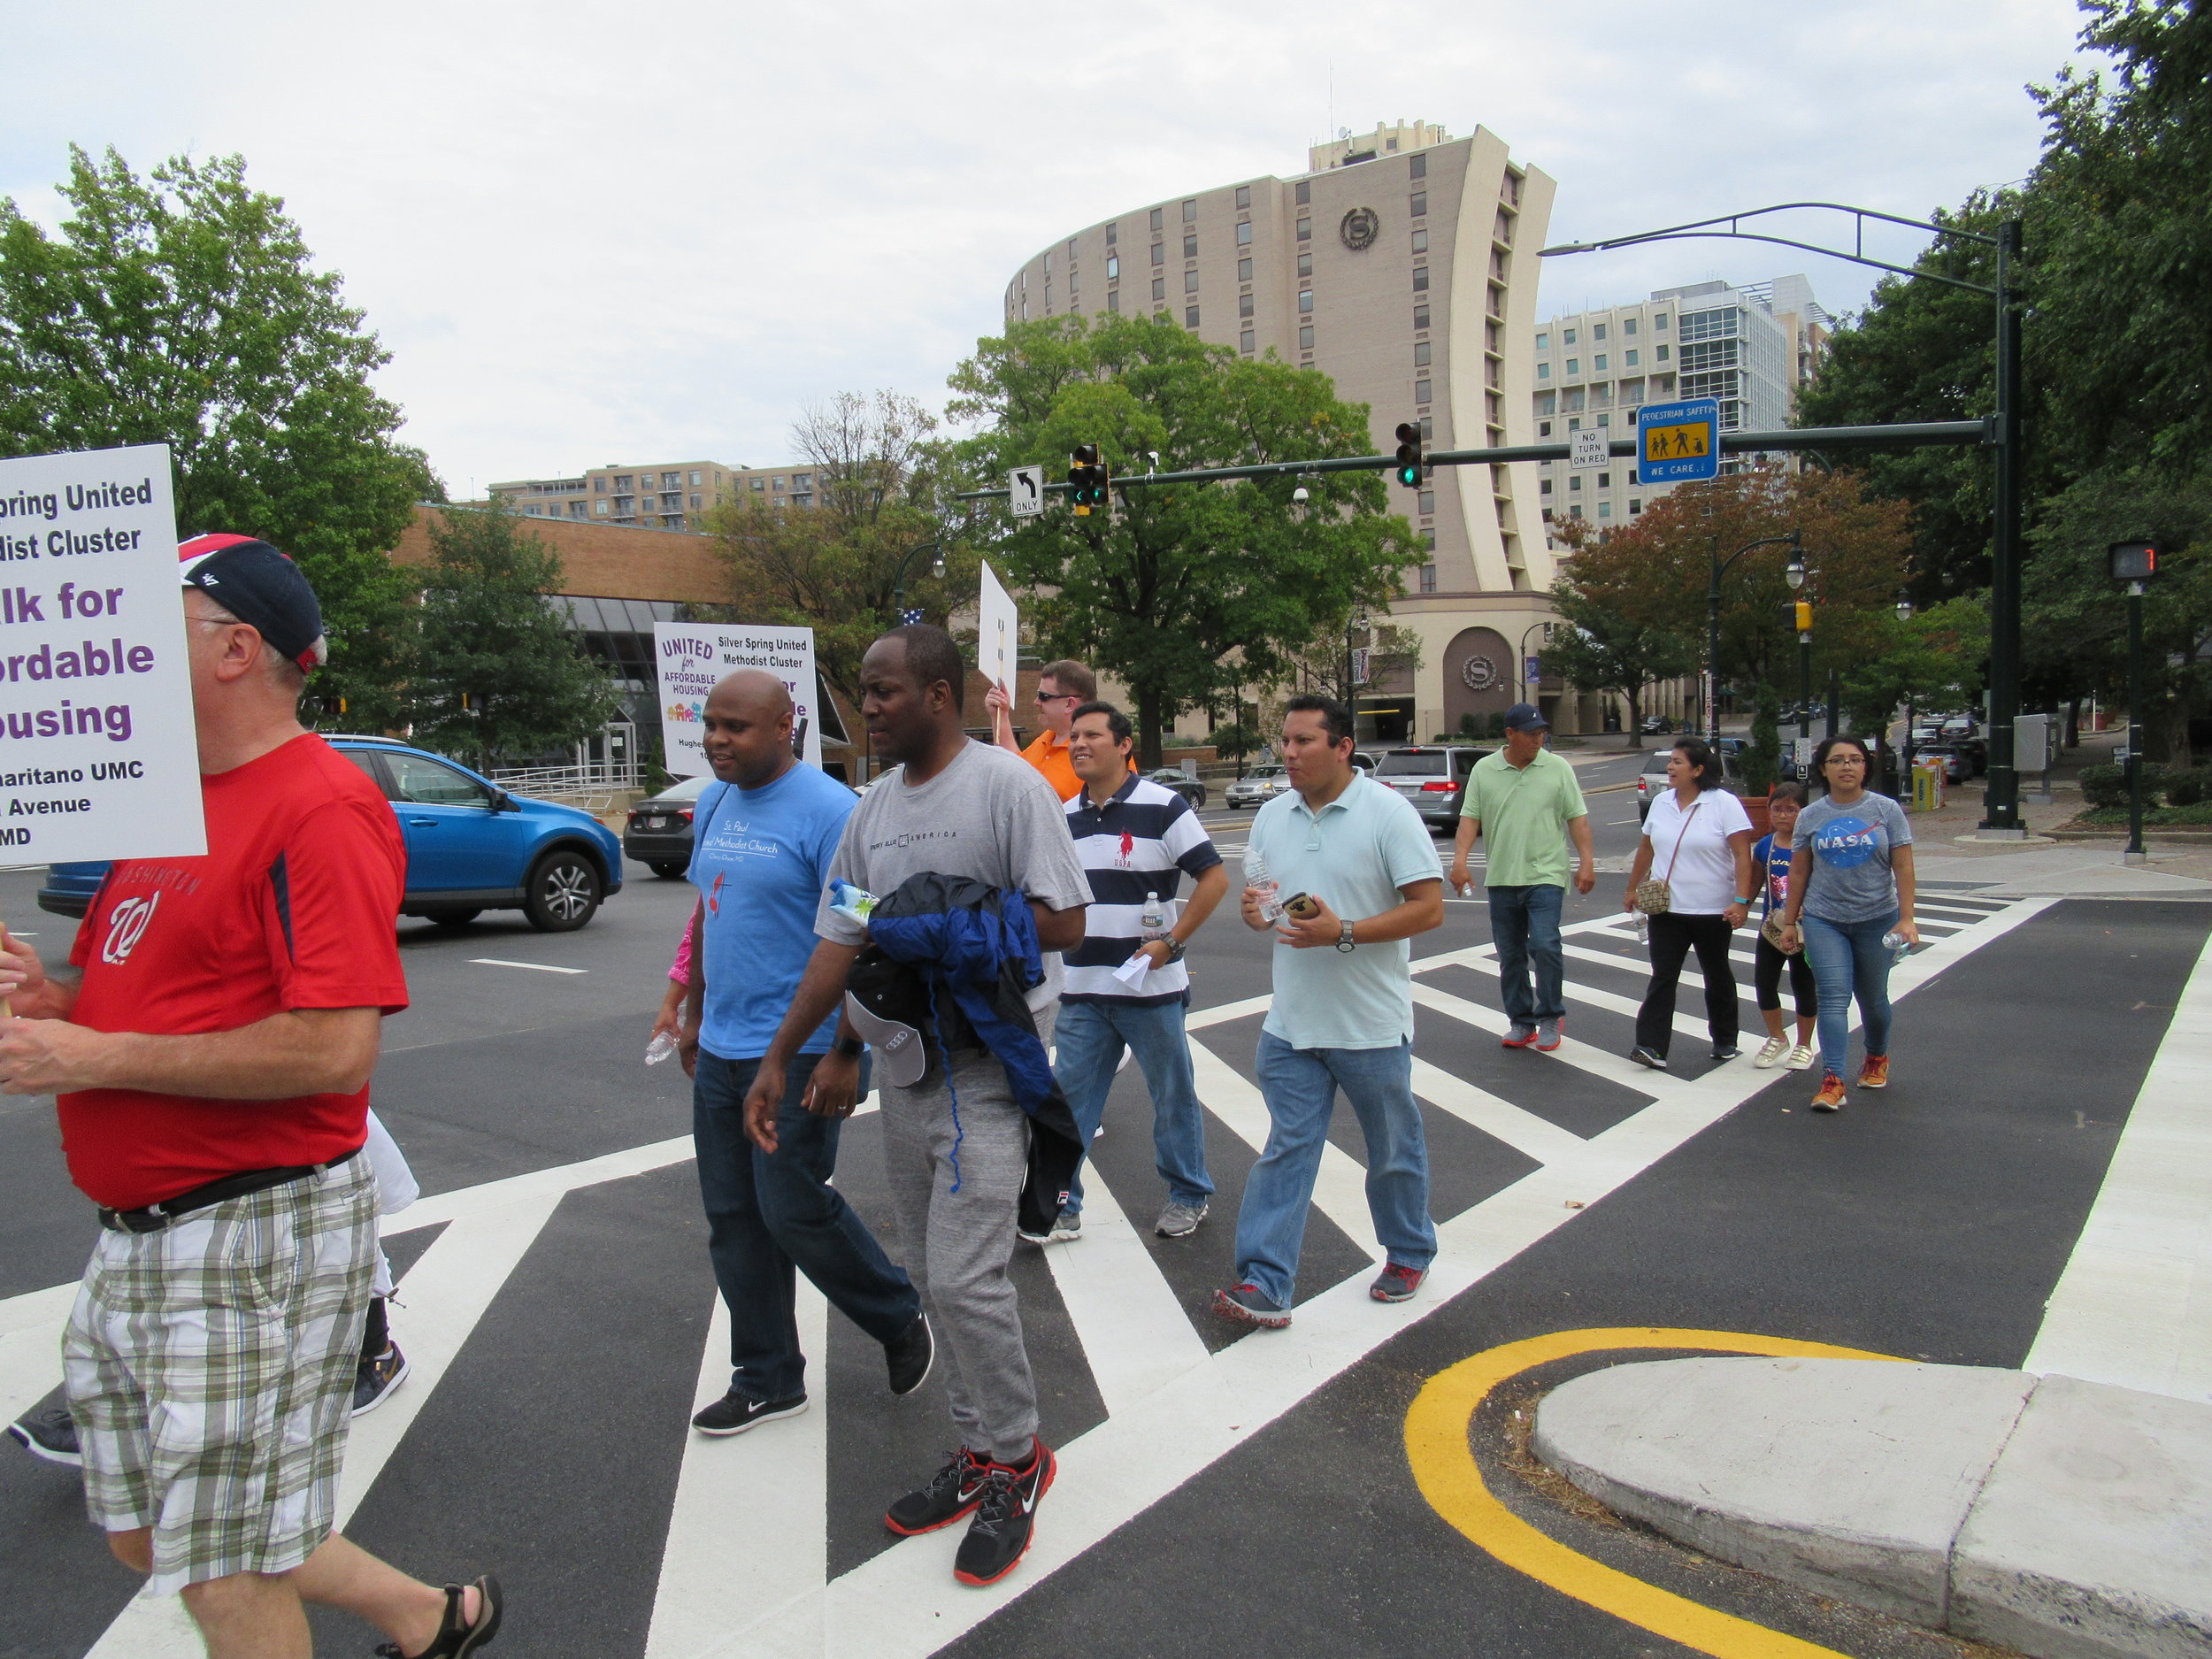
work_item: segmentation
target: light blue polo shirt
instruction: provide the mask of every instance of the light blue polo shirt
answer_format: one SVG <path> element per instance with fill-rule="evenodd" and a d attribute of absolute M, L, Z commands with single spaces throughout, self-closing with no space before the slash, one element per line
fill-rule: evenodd
<path fill-rule="evenodd" d="M 1250 832 L 1248 849 L 1260 854 L 1285 899 L 1301 891 L 1316 895 L 1342 919 L 1356 921 L 1390 910 L 1403 902 L 1402 887 L 1443 877 L 1432 837 L 1415 808 L 1396 792 L 1361 774 L 1317 816 L 1294 789 L 1272 797 L 1260 808 Z M 1410 941 L 1359 946 L 1348 954 L 1333 949 L 1294 949 L 1277 940 L 1272 958 L 1273 996 L 1263 1029 L 1296 1048 L 1369 1048 L 1394 1047 L 1411 1038 Z"/>

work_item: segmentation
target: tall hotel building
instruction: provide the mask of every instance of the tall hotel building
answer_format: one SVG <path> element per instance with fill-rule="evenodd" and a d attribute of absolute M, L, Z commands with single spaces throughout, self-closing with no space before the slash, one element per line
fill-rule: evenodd
<path fill-rule="evenodd" d="M 1309 172 L 1294 178 L 1259 177 L 1137 209 L 1059 240 L 1022 266 L 1005 290 L 1008 322 L 1080 312 L 1164 316 L 1248 357 L 1268 352 L 1328 373 L 1343 400 L 1369 405 L 1373 449 L 1389 453 L 1398 423 L 1417 418 L 1432 451 L 1532 443 L 1538 250 L 1543 246 L 1555 185 L 1538 169 L 1513 162 L 1504 142 L 1485 129 L 1455 141 L 1439 127 L 1415 120 L 1311 149 Z M 1525 698 L 1522 647 L 1548 617 L 1554 569 L 1542 520 L 1536 465 L 1440 467 L 1420 492 L 1392 491 L 1429 549 L 1390 607 L 1390 620 L 1421 637 L 1420 668 L 1369 687 L 1360 700 L 1362 736 L 1380 741 L 1420 741 Z M 1540 699 L 1571 732 L 1578 701 L 1546 681 Z"/>

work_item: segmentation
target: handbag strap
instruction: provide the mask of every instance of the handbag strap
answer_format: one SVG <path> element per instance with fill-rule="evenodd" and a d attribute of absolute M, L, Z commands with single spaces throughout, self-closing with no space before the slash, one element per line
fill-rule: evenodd
<path fill-rule="evenodd" d="M 1678 833 L 1676 845 L 1671 856 L 1666 875 L 1661 879 L 1671 885 L 1671 872 L 1678 858 L 1684 839 L 1692 820 L 1703 803 L 1701 798 L 1684 816 L 1682 828 Z"/>

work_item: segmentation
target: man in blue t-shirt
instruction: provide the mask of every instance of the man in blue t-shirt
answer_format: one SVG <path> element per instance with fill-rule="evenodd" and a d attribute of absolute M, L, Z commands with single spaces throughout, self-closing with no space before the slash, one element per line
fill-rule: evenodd
<path fill-rule="evenodd" d="M 805 1409 L 804 1364 L 794 1311 L 795 1265 L 840 1310 L 885 1348 L 893 1393 L 910 1393 L 928 1372 L 933 1344 L 917 1291 L 830 1181 L 848 1100 L 814 1099 L 811 1064 L 833 1049 L 856 1058 L 863 1046 L 839 1013 L 826 1020 L 803 1045 L 775 1121 L 772 1151 L 747 1138 L 742 1104 L 813 953 L 816 909 L 856 796 L 848 787 L 793 757 L 793 703 L 783 682 L 761 670 L 741 670 L 718 681 L 704 704 L 703 748 L 716 777 L 695 806 L 690 880 L 697 887 L 682 1053 L 695 1080 L 694 1141 L 716 1279 L 730 1310 L 733 1378 L 727 1395 L 698 1411 L 692 1425 L 704 1434 L 726 1435 Z"/>

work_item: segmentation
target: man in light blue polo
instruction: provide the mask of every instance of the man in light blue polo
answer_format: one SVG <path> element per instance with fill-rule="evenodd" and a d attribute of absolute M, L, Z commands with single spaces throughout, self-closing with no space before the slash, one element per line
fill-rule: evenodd
<path fill-rule="evenodd" d="M 1410 1085 L 1412 1010 L 1409 939 L 1443 922 L 1442 872 L 1430 833 L 1411 803 L 1354 768 L 1352 712 L 1334 700 L 1302 695 L 1286 704 L 1280 750 L 1293 789 L 1263 805 L 1249 833 L 1241 914 L 1251 929 L 1275 928 L 1272 1002 L 1259 1040 L 1256 1075 L 1271 1118 L 1267 1145 L 1245 1185 L 1237 1232 L 1238 1285 L 1214 1294 L 1213 1311 L 1236 1322 L 1277 1329 L 1288 1325 L 1304 1226 L 1339 1089 L 1358 1118 L 1368 1152 L 1366 1193 L 1386 1265 L 1369 1290 L 1375 1301 L 1402 1302 L 1417 1292 L 1435 1254 L 1424 1125 Z"/>

